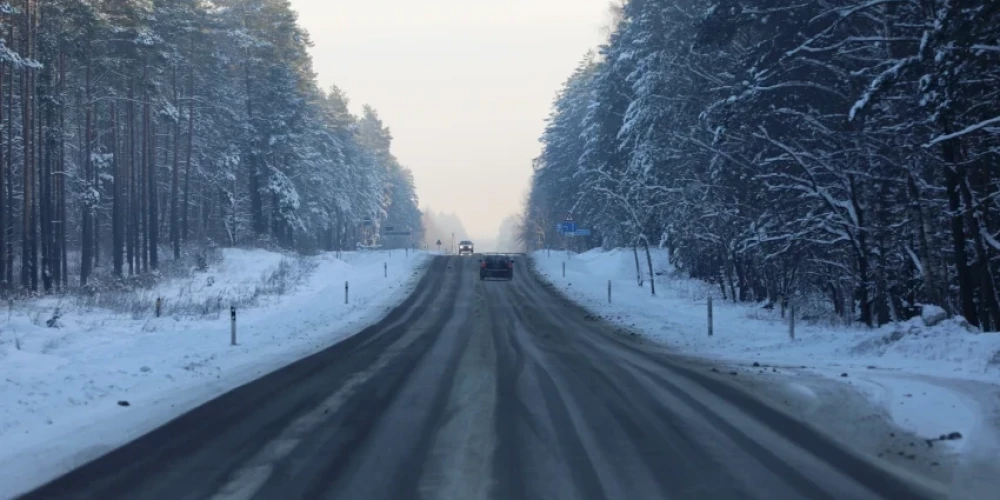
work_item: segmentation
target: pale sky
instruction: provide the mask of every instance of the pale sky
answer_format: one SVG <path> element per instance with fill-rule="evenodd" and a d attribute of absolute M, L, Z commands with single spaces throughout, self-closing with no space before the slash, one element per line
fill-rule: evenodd
<path fill-rule="evenodd" d="M 421 206 L 458 214 L 472 237 L 494 238 L 505 215 L 519 212 L 530 180 L 531 160 L 540 154 L 539 138 L 555 94 L 586 52 L 603 41 L 602 26 L 607 25 L 609 0 L 290 0 L 314 45 L 312 55 L 320 84 L 325 88 L 335 83 L 346 92 L 356 113 L 366 102 L 376 108 L 394 136 L 393 150 L 399 161 L 413 170 Z"/>

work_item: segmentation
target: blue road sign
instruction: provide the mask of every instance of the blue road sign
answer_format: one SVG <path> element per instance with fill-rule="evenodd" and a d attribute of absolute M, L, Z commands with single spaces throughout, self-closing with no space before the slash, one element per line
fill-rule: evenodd
<path fill-rule="evenodd" d="M 561 232 L 565 234 L 576 233 L 576 223 L 572 221 L 563 221 Z"/>
<path fill-rule="evenodd" d="M 589 236 L 592 234 L 591 233 L 590 229 L 576 229 L 575 234 L 577 236 Z"/>

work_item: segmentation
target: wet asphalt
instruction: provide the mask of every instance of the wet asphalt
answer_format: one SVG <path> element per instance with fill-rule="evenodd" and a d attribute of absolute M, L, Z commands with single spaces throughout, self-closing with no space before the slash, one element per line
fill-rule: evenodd
<path fill-rule="evenodd" d="M 28 499 L 466 499 L 909 499 L 932 498 L 930 493 L 841 446 L 835 439 L 765 404 L 714 374 L 647 345 L 579 309 L 534 275 L 523 260 L 518 260 L 513 281 L 480 281 L 476 258 L 436 257 L 412 295 L 382 321 L 336 345 L 221 396 L 142 437 L 22 497 Z"/>

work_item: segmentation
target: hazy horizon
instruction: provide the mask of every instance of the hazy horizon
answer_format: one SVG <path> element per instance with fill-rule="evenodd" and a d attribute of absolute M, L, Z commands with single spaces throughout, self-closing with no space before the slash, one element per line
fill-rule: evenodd
<path fill-rule="evenodd" d="M 491 4 L 476 5 L 464 0 L 347 0 L 335 3 L 324 0 L 290 0 L 313 43 L 311 52 L 319 83 L 325 90 L 335 84 L 346 92 L 356 113 L 366 103 L 374 107 L 392 131 L 394 155 L 413 171 L 421 207 L 457 214 L 472 238 L 496 238 L 503 218 L 520 212 L 531 174 L 531 161 L 540 153 L 539 139 L 554 96 L 586 52 L 602 42 L 601 26 L 606 25 L 609 0 L 510 0 L 502 6 Z"/>

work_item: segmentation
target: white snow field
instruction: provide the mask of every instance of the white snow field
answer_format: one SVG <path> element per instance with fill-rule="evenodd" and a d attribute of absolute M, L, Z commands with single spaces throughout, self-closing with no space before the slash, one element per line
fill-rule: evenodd
<path fill-rule="evenodd" d="M 334 343 L 377 321 L 408 295 L 425 269 L 428 254 L 421 252 L 387 251 L 334 254 L 298 257 L 262 250 L 226 249 L 221 262 L 186 279 L 167 280 L 152 290 L 120 294 L 116 310 L 101 307 L 111 299 L 42 299 L 15 303 L 11 312 L 5 304 L 0 317 L 0 498 L 6 498 L 33 488 L 148 431 L 214 397 Z M 237 347 L 230 346 L 229 306 L 237 303 Z M 163 297 L 163 316 L 157 319 L 152 312 L 157 297 Z M 55 328 L 45 325 L 58 307 L 61 315 Z M 345 305 L 344 282 L 350 282 L 350 303 Z"/>
<path fill-rule="evenodd" d="M 830 391 L 827 379 L 840 382 L 834 386 L 860 393 L 896 426 L 923 440 L 911 445 L 919 452 L 932 448 L 938 461 L 942 453 L 951 464 L 940 463 L 945 472 L 928 474 L 953 486 L 962 498 L 975 498 L 1000 486 L 1000 467 L 993 459 L 1000 450 L 1000 335 L 979 333 L 960 318 L 931 318 L 941 311 L 926 307 L 925 317 L 874 329 L 826 321 L 797 321 L 794 340 L 790 338 L 788 325 L 777 310 L 764 310 L 761 304 L 742 305 L 724 301 L 720 289 L 699 281 L 676 276 L 663 249 L 653 251 L 657 296 L 651 296 L 645 252 L 639 251 L 644 287 L 638 285 L 632 249 L 596 250 L 574 255 L 563 251 L 539 251 L 532 254 L 535 268 L 558 289 L 593 313 L 678 352 L 721 363 L 765 378 L 769 391 L 781 391 L 780 399 L 796 399 L 799 407 L 812 405 L 809 400 Z M 708 337 L 707 298 L 713 297 L 713 337 Z M 853 418 L 871 418 L 871 411 L 840 409 Z M 608 303 L 608 282 L 612 287 L 612 303 Z M 896 455 L 896 450 L 883 449 L 877 452 Z M 897 453 L 909 459 L 909 449 Z M 868 434 L 864 429 L 857 429 L 859 437 Z M 809 304 L 800 307 L 809 314 Z"/>

